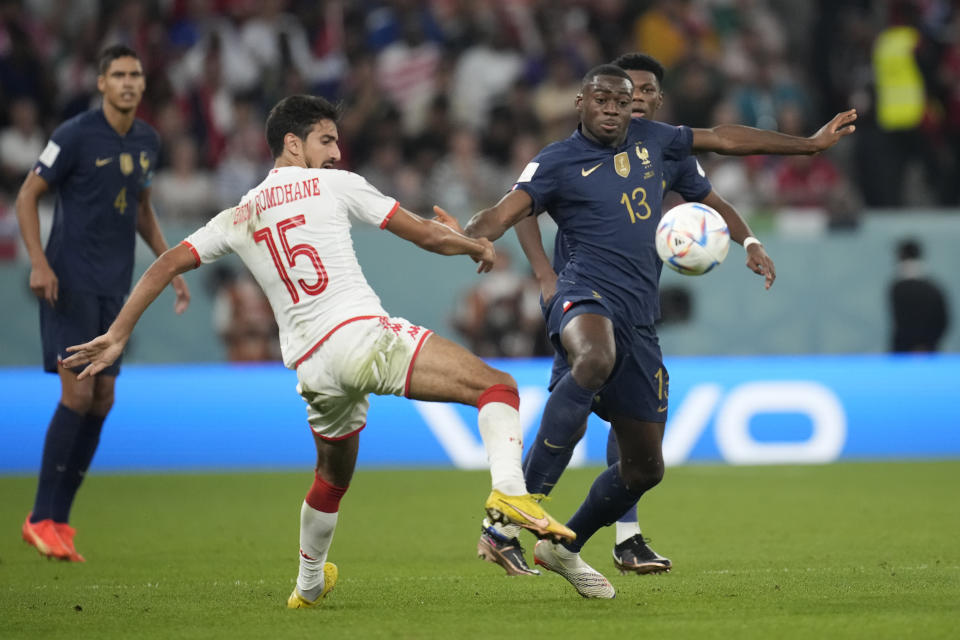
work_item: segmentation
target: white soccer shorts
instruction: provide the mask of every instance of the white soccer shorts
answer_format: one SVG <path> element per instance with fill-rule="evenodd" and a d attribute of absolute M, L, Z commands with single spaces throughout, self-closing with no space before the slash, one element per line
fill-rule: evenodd
<path fill-rule="evenodd" d="M 385 395 L 407 395 L 414 362 L 431 331 L 401 318 L 387 317 L 357 319 L 336 329 L 297 369 L 298 382 L 297 391 L 307 404 L 308 421 L 315 434 L 329 441 L 343 439 L 364 427 L 369 404 L 368 394 Z"/>

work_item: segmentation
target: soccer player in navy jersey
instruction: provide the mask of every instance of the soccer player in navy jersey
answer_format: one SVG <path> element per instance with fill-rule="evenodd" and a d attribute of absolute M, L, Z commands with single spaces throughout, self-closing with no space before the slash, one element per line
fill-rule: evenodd
<path fill-rule="evenodd" d="M 115 379 L 119 372 L 119 362 L 94 377 L 78 380 L 75 372 L 62 366 L 60 360 L 67 357 L 66 347 L 98 336 L 112 323 L 130 290 L 137 233 L 157 256 L 168 249 L 150 202 L 150 185 L 159 153 L 159 134 L 134 115 L 145 90 L 145 76 L 136 52 L 122 44 L 106 47 L 99 59 L 97 84 L 103 104 L 59 125 L 18 192 L 15 211 L 31 264 L 29 286 L 39 299 L 44 370 L 59 375 L 62 396 L 47 429 L 34 507 L 22 526 L 23 538 L 45 556 L 77 562 L 85 561 L 74 546 L 75 529 L 68 524 L 72 503 L 96 450 L 104 421 L 113 404 Z M 55 215 L 45 251 L 42 245 L 39 227 L 38 201 L 52 186 L 57 188 Z M 176 295 L 174 310 L 179 314 L 186 310 L 190 297 L 186 282 L 180 276 L 171 283 Z"/>
<path fill-rule="evenodd" d="M 674 191 L 689 201 L 701 202 L 717 210 L 726 221 L 733 240 L 746 247 L 746 266 L 765 277 L 765 286 L 769 289 L 775 278 L 775 265 L 743 219 L 729 203 L 714 191 L 701 166 L 694 156 L 687 156 L 683 160 L 663 160 L 663 192 Z M 521 245 L 541 286 L 542 299 L 548 303 L 556 292 L 557 277 L 569 259 L 569 249 L 563 233 L 556 233 L 552 263 L 544 250 L 536 217 L 530 216 L 519 221 L 514 227 Z M 656 553 L 645 541 L 635 515 L 637 510 L 631 507 L 616 523 L 616 541 L 613 551 L 614 564 L 621 573 L 631 571 L 640 574 L 669 571 L 673 565 L 669 559 Z M 613 63 L 628 72 L 633 84 L 632 118 L 653 118 L 663 103 L 662 83 L 665 68 L 655 59 L 643 53 L 630 53 L 619 57 Z M 503 567 L 509 575 L 538 575 L 538 571 L 528 566 L 518 539 L 494 523 L 485 522 L 478 546 L 480 556 Z M 534 452 L 528 458 L 528 469 L 537 467 L 531 460 L 537 457 L 552 456 L 555 463 L 542 483 L 544 492 L 549 493 L 568 464 L 577 443 L 586 432 L 586 419 L 564 447 L 547 447 L 547 433 L 535 438 Z M 554 359 L 549 390 L 570 370 L 567 360 L 557 352 Z M 607 464 L 613 466 L 619 459 L 619 451 L 613 430 L 608 433 Z M 662 457 L 662 450 L 657 450 L 655 458 Z M 602 407 L 594 408 L 603 416 Z"/>
<path fill-rule="evenodd" d="M 534 549 L 535 563 L 564 576 L 583 597 L 612 598 L 616 592 L 604 576 L 581 560 L 579 550 L 599 528 L 613 523 L 663 477 L 663 462 L 660 448 L 667 412 L 668 379 L 653 324 L 659 314 L 658 287 L 661 264 L 654 247 L 654 235 L 661 209 L 665 160 L 681 160 L 694 151 L 710 151 L 730 155 L 769 154 L 814 154 L 830 147 L 854 130 L 855 110 L 840 113 L 814 135 L 804 138 L 736 125 L 723 125 L 709 129 L 680 128 L 632 116 L 633 83 L 628 73 L 616 65 L 601 65 L 586 73 L 576 103 L 581 125 L 569 138 L 547 146 L 523 170 L 514 189 L 493 206 L 474 215 L 464 230 L 467 235 L 495 240 L 522 218 L 547 210 L 569 246 L 569 259 L 558 275 L 556 293 L 544 308 L 548 331 L 558 352 L 565 356 L 570 368 L 555 384 L 543 412 L 540 435 L 524 466 L 527 490 L 541 494 L 558 456 L 574 438 L 596 403 L 612 424 L 621 460 L 599 474 L 583 503 L 568 523 L 577 539 L 559 544 L 540 540 Z"/>

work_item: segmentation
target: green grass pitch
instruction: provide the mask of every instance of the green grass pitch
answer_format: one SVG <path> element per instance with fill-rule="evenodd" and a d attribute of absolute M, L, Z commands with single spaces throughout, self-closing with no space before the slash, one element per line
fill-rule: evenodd
<path fill-rule="evenodd" d="M 856 463 L 801 467 L 740 467 L 694 466 L 669 469 L 664 483 L 644 498 L 642 525 L 654 548 L 673 559 L 675 571 L 661 576 L 619 576 L 611 563 L 612 529 L 601 530 L 585 548 L 584 558 L 607 575 L 619 593 L 613 601 L 584 600 L 559 576 L 548 573 L 537 578 L 507 578 L 500 568 L 477 559 L 475 549 L 488 481 L 487 473 L 441 470 L 359 471 L 344 501 L 330 559 L 340 566 L 340 582 L 319 610 L 287 611 L 284 606 L 296 576 L 299 506 L 312 478 L 310 472 L 191 475 L 90 475 L 74 511 L 78 548 L 89 562 L 76 565 L 45 560 L 20 540 L 19 528 L 33 498 L 34 478 L 0 476 L 0 637 L 5 638 L 500 638 L 516 637 L 559 638 L 954 638 L 960 621 L 960 461 L 921 463 Z M 574 511 L 597 469 L 569 470 L 547 508 L 562 520 Z M 534 539 L 523 539 L 530 559 Z"/>

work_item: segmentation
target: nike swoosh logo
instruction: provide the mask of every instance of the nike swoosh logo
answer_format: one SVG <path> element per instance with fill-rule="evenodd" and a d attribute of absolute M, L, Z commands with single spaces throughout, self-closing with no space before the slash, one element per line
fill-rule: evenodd
<path fill-rule="evenodd" d="M 667 411 L 668 407 L 666 406 L 662 406 L 664 407 L 658 407 L 657 412 L 660 413 Z"/>
<path fill-rule="evenodd" d="M 311 557 L 305 553 L 302 549 L 300 549 L 300 553 L 304 558 L 308 560 L 315 561 L 316 559 Z"/>
<path fill-rule="evenodd" d="M 104 166 L 109 163 L 113 160 L 112 156 L 107 158 L 102 158 L 104 159 L 98 158 L 95 161 L 95 163 L 96 167 L 100 167 Z"/>
<path fill-rule="evenodd" d="M 505 501 L 505 503 L 511 506 L 516 511 L 531 523 L 544 530 L 549 526 L 549 520 L 544 517 L 536 518 L 525 512 L 516 506 Z"/>
<path fill-rule="evenodd" d="M 589 169 L 585 169 L 583 168 L 581 169 L 581 173 L 583 177 L 587 177 L 588 176 L 601 166 L 603 164 L 602 162 Z"/>
<path fill-rule="evenodd" d="M 544 445 L 552 449 L 561 449 L 566 448 L 562 445 L 555 445 L 551 443 L 545 438 L 543 441 Z"/>

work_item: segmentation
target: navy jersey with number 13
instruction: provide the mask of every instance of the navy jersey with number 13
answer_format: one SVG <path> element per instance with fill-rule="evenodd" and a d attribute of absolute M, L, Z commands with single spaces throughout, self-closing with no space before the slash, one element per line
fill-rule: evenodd
<path fill-rule="evenodd" d="M 129 292 L 132 278 L 138 211 L 141 191 L 150 185 L 159 149 L 159 136 L 150 126 L 137 119 L 126 135 L 121 136 L 108 123 L 101 109 L 97 108 L 83 113 L 65 122 L 56 129 L 33 171 L 58 191 L 54 220 L 45 253 L 62 286 L 75 291 L 107 296 L 124 296 Z"/>
<path fill-rule="evenodd" d="M 654 248 L 654 236 L 662 204 L 664 173 L 663 160 L 681 160 L 690 154 L 693 132 L 687 127 L 676 127 L 653 121 L 634 119 L 630 124 L 624 143 L 615 148 L 594 143 L 578 130 L 566 139 L 547 146 L 534 158 L 521 175 L 515 188 L 523 190 L 532 197 L 534 214 L 547 210 L 567 243 L 569 258 L 558 276 L 558 296 L 569 288 L 592 290 L 594 298 L 617 316 L 634 325 L 652 325 L 659 315 L 658 284 L 661 264 Z"/>

